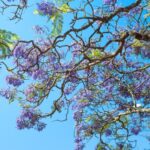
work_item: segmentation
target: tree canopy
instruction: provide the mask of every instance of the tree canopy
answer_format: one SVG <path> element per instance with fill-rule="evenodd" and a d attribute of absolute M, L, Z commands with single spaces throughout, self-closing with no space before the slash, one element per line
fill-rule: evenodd
<path fill-rule="evenodd" d="M 0 28 L 0 51 L 1 64 L 8 72 L 8 76 L 6 76 L 6 81 L 9 88 L 0 90 L 0 95 L 5 97 L 9 102 L 18 101 L 23 110 L 17 120 L 17 129 L 33 128 L 41 132 L 46 127 L 43 118 L 53 117 L 57 113 L 63 114 L 64 117 L 59 121 L 66 121 L 69 111 L 73 111 L 73 118 L 75 122 L 75 141 L 76 145 L 75 150 L 82 150 L 86 145 L 86 141 L 96 137 L 97 141 L 96 150 L 128 150 L 136 148 L 136 142 L 135 137 L 141 135 L 146 138 L 149 143 L 150 139 L 150 22 L 150 0 L 134 0 L 130 1 L 116 0 L 48 0 L 46 1 L 32 2 L 36 8 L 33 13 L 42 17 L 46 17 L 47 21 L 51 23 L 51 26 L 43 26 L 35 25 L 34 29 L 37 34 L 37 39 L 26 41 L 15 34 Z M 32 3 L 25 0 L 0 0 L 0 11 L 4 16 L 9 10 L 15 12 L 9 16 L 11 21 L 23 21 L 24 10 L 30 8 Z M 49 107 L 49 111 L 46 112 L 40 108 L 45 102 Z M 10 66 L 9 60 L 12 62 Z"/>

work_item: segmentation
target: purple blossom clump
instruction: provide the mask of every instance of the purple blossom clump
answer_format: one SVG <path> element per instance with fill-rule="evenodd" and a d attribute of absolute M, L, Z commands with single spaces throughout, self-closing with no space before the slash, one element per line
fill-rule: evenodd
<path fill-rule="evenodd" d="M 84 146 L 84 144 L 77 144 L 75 150 L 83 150 Z"/>
<path fill-rule="evenodd" d="M 43 28 L 41 26 L 37 25 L 36 24 L 33 28 L 34 31 L 38 34 L 43 34 L 45 32 Z"/>
<path fill-rule="evenodd" d="M 34 71 L 32 75 L 33 75 L 33 79 L 37 79 L 42 80 L 40 79 L 45 79 L 47 76 L 45 71 L 41 69 Z"/>
<path fill-rule="evenodd" d="M 46 126 L 46 124 L 42 122 L 38 122 L 36 129 L 39 131 L 42 131 Z"/>
<path fill-rule="evenodd" d="M 26 100 L 33 103 L 36 102 L 37 102 L 39 94 L 38 93 L 38 92 L 34 86 L 29 86 L 25 91 Z"/>
<path fill-rule="evenodd" d="M 20 86 L 23 82 L 23 80 L 16 76 L 10 75 L 6 77 L 6 79 L 7 83 L 12 85 L 15 86 Z"/>
<path fill-rule="evenodd" d="M 70 86 L 69 86 L 64 89 L 64 93 L 67 95 L 71 94 L 75 89 L 77 87 L 74 85 Z"/>
<path fill-rule="evenodd" d="M 39 55 L 40 53 L 38 49 L 36 48 L 35 47 L 32 42 L 26 43 L 22 42 L 20 43 L 16 46 L 15 47 L 13 51 L 13 55 L 15 59 L 14 58 L 14 62 L 17 66 L 19 71 L 26 71 L 26 73 L 28 73 L 32 71 L 37 70 L 37 61 L 39 61 Z"/>
<path fill-rule="evenodd" d="M 88 126 L 86 124 L 82 123 L 78 124 L 76 126 L 76 131 L 78 134 L 83 130 L 87 130 L 88 128 Z"/>
<path fill-rule="evenodd" d="M 75 150 L 83 150 L 84 146 L 84 143 L 82 141 L 84 140 L 78 135 L 75 140 L 76 145 Z"/>
<path fill-rule="evenodd" d="M 132 9 L 130 13 L 133 14 L 137 14 L 141 12 L 141 6 L 137 6 L 139 7 L 134 7 L 136 8 Z"/>
<path fill-rule="evenodd" d="M 113 132 L 109 129 L 107 129 L 105 133 L 106 136 L 110 136 L 112 133 Z"/>
<path fill-rule="evenodd" d="M 117 1 L 115 0 L 103 0 L 103 3 L 107 5 L 111 5 L 109 4 L 114 3 Z"/>
<path fill-rule="evenodd" d="M 24 49 L 25 45 L 23 44 L 19 44 L 21 45 L 16 46 L 14 50 L 13 51 L 13 56 L 17 58 L 23 57 L 24 59 L 26 56 L 24 51 L 26 51 Z"/>
<path fill-rule="evenodd" d="M 135 135 L 138 135 L 141 130 L 142 129 L 138 126 L 136 127 L 131 128 L 131 132 Z"/>
<path fill-rule="evenodd" d="M 38 9 L 37 7 L 38 12 L 42 15 L 46 15 L 51 16 L 57 12 L 57 10 L 54 3 L 50 2 L 46 2 L 44 1 L 40 3 L 37 3 L 37 5 Z"/>
<path fill-rule="evenodd" d="M 17 127 L 18 129 L 22 129 L 27 128 L 27 129 L 34 128 L 38 130 L 39 131 L 43 130 L 46 126 L 46 124 L 42 122 L 39 121 L 40 114 L 34 109 L 24 109 L 21 113 L 20 117 L 17 119 Z"/>
<path fill-rule="evenodd" d="M 73 99 L 76 101 L 80 101 L 84 99 L 91 100 L 93 100 L 93 92 L 89 90 L 85 89 L 84 90 L 80 90 L 77 94 L 76 97 L 75 95 Z"/>
<path fill-rule="evenodd" d="M 6 98 L 7 99 L 13 99 L 14 98 L 16 93 L 16 89 L 11 89 L 13 90 L 7 89 L 3 90 L 0 90 L 0 95 Z"/>
<path fill-rule="evenodd" d="M 82 138 L 80 137 L 76 137 L 75 142 L 75 143 L 79 143 L 82 142 Z"/>
<path fill-rule="evenodd" d="M 80 121 L 82 117 L 82 112 L 80 111 L 76 111 L 78 112 L 75 112 L 73 118 L 75 119 L 73 120 Z"/>
<path fill-rule="evenodd" d="M 150 58 L 150 53 L 149 49 L 141 49 L 141 54 L 145 59 L 145 57 Z"/>

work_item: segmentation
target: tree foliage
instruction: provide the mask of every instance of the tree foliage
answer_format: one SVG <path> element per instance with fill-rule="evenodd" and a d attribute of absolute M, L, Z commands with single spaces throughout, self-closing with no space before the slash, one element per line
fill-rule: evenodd
<path fill-rule="evenodd" d="M 17 120 L 17 129 L 34 128 L 40 131 L 46 127 L 45 123 L 41 122 L 41 118 L 51 117 L 57 113 L 65 113 L 63 120 L 66 120 L 70 109 L 74 112 L 73 117 L 76 123 L 75 128 L 76 131 L 75 136 L 76 150 L 82 150 L 86 145 L 86 141 L 96 136 L 97 142 L 96 150 L 128 150 L 136 148 L 135 136 L 143 136 L 150 142 L 150 102 L 150 30 L 149 18 L 150 14 L 150 2 L 147 0 L 134 0 L 127 3 L 122 0 L 81 0 L 80 2 L 75 0 L 68 0 L 50 1 L 40 1 L 36 5 L 37 9 L 33 12 L 41 17 L 46 16 L 52 24 L 52 28 L 46 27 L 50 30 L 50 34 L 42 27 L 37 24 L 34 28 L 38 34 L 44 35 L 42 39 L 26 41 L 19 39 L 16 35 L 4 30 L 0 30 L 0 46 L 2 50 L 3 56 L 8 56 L 12 58 L 14 62 L 13 66 L 8 66 L 7 61 L 2 63 L 10 73 L 6 78 L 8 85 L 8 89 L 2 89 L 0 93 L 10 101 L 18 100 L 23 110 Z M 28 0 L 20 0 L 18 5 L 14 0 L 2 1 L 1 8 L 3 13 L 9 8 L 13 7 L 15 12 L 11 20 L 20 20 L 23 16 L 23 10 L 28 8 Z M 49 112 L 45 113 L 40 110 L 45 101 L 51 106 Z M 69 27 L 64 23 L 69 20 Z M 58 96 L 51 96 L 56 92 Z"/>

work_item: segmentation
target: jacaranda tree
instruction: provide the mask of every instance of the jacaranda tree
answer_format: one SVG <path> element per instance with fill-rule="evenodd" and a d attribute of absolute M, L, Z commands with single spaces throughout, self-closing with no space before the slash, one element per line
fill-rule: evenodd
<path fill-rule="evenodd" d="M 86 145 L 86 141 L 92 138 L 97 138 L 96 150 L 131 150 L 137 147 L 135 137 L 141 135 L 150 141 L 150 45 L 150 0 L 82 0 L 51 0 L 43 1 L 39 0 L 39 2 L 33 2 L 36 8 L 34 14 L 46 18 L 51 24 L 51 26 L 43 27 L 35 24 L 34 29 L 41 38 L 35 39 L 28 41 L 21 39 L 15 34 L 5 30 L 0 30 L 0 34 L 1 66 L 5 66 L 8 73 L 6 80 L 8 87 L 7 89 L 1 89 L 0 94 L 9 100 L 9 102 L 18 101 L 22 107 L 22 111 L 17 120 L 17 129 L 32 128 L 42 131 L 46 126 L 42 118 L 52 117 L 57 113 L 65 114 L 63 120 L 66 120 L 70 109 L 74 112 L 73 117 L 75 121 L 75 141 L 76 145 L 75 150 L 82 150 Z M 3 15 L 10 10 L 14 12 L 9 18 L 13 21 L 23 21 L 24 10 L 28 8 L 30 3 L 26 0 L 0 0 L 0 8 Z M 46 102 L 49 107 L 49 112 L 46 112 L 39 108 Z M 12 61 L 11 66 L 8 62 Z"/>

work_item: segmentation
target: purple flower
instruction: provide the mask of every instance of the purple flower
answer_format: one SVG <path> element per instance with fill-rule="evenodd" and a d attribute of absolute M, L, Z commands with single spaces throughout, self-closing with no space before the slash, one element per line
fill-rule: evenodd
<path fill-rule="evenodd" d="M 82 112 L 78 111 L 76 112 L 75 112 L 73 117 L 76 121 L 80 121 L 82 118 Z"/>
<path fill-rule="evenodd" d="M 37 34 L 43 34 L 45 32 L 43 28 L 38 25 L 34 26 L 33 28 Z"/>
<path fill-rule="evenodd" d="M 31 86 L 28 87 L 25 91 L 26 100 L 33 103 L 37 102 L 37 101 L 39 97 L 37 96 L 39 96 L 38 92 L 35 87 L 31 85 Z"/>
<path fill-rule="evenodd" d="M 83 150 L 84 146 L 84 144 L 82 143 L 78 144 L 77 143 L 75 150 Z"/>
<path fill-rule="evenodd" d="M 8 84 L 12 84 L 14 86 L 20 86 L 23 82 L 23 80 L 16 76 L 10 75 L 11 76 L 7 76 L 6 79 L 6 80 Z"/>
<path fill-rule="evenodd" d="M 43 130 L 46 126 L 46 124 L 42 122 L 39 121 L 39 116 L 40 116 L 39 112 L 34 109 L 28 108 L 29 109 L 24 109 L 21 113 L 20 117 L 17 119 L 17 127 L 18 129 L 22 129 L 27 128 L 27 129 L 34 128 L 38 130 L 39 131 Z"/>
<path fill-rule="evenodd" d="M 24 109 L 21 113 L 20 117 L 17 119 L 17 127 L 18 129 L 31 128 L 35 125 L 38 120 L 39 120 L 38 115 L 35 111 L 34 109 Z"/>
<path fill-rule="evenodd" d="M 74 86 L 69 86 L 64 89 L 64 93 L 67 95 L 71 94 L 75 89 L 77 87 L 73 85 Z"/>
<path fill-rule="evenodd" d="M 40 3 L 37 3 L 38 8 L 37 9 L 40 14 L 45 15 L 51 16 L 58 11 L 57 10 L 57 9 L 54 3 L 50 2 L 46 2 L 44 1 Z"/>
<path fill-rule="evenodd" d="M 7 89 L 5 90 L 0 90 L 0 95 L 6 98 L 7 99 L 13 99 L 14 98 L 16 93 L 16 89 L 10 90 L 11 89 Z"/>
<path fill-rule="evenodd" d="M 110 136 L 112 134 L 112 130 L 108 129 L 105 131 L 105 135 L 108 136 Z"/>
<path fill-rule="evenodd" d="M 40 79 L 45 79 L 47 76 L 45 71 L 41 69 L 34 71 L 32 75 L 33 75 L 33 79 L 37 79 L 42 80 Z"/>
<path fill-rule="evenodd" d="M 138 135 L 141 130 L 142 129 L 138 126 L 136 127 L 131 128 L 131 132 L 135 135 Z"/>
<path fill-rule="evenodd" d="M 109 4 L 114 3 L 117 1 L 115 0 L 103 0 L 103 3 L 107 5 L 111 5 Z"/>
<path fill-rule="evenodd" d="M 14 57 L 19 58 L 20 57 L 24 57 L 25 53 L 24 55 L 24 45 L 20 45 L 16 46 L 13 52 Z"/>
<path fill-rule="evenodd" d="M 147 47 L 147 49 L 141 49 L 141 55 L 144 57 L 150 58 L 150 51 Z"/>
<path fill-rule="evenodd" d="M 36 130 L 37 128 L 38 131 L 42 131 L 46 126 L 46 124 L 42 122 L 38 122 Z"/>
<path fill-rule="evenodd" d="M 136 14 L 140 13 L 142 9 L 141 10 L 141 6 L 137 6 L 139 7 L 135 7 L 135 8 L 131 10 L 130 14 Z"/>
<path fill-rule="evenodd" d="M 82 138 L 80 137 L 76 137 L 75 142 L 75 143 L 79 143 L 82 142 Z"/>
<path fill-rule="evenodd" d="M 81 123 L 77 125 L 76 124 L 76 129 L 77 133 L 79 133 L 83 130 L 87 130 L 88 128 L 89 127 L 85 124 Z"/>

